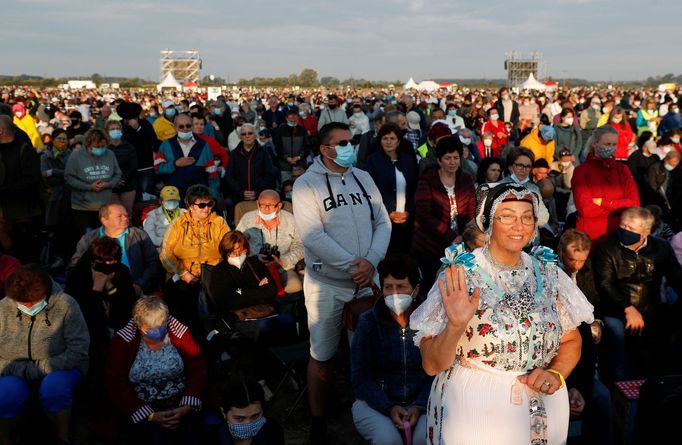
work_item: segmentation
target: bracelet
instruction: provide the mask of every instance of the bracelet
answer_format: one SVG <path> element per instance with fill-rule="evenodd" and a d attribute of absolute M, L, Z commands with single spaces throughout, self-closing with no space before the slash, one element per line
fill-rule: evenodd
<path fill-rule="evenodd" d="M 547 369 L 546 371 L 554 374 L 558 376 L 559 376 L 561 384 L 560 387 L 561 388 L 565 386 L 566 386 L 566 384 L 564 376 L 558 371 L 554 369 Z"/>
<path fill-rule="evenodd" d="M 152 422 L 155 414 L 155 412 L 153 412 L 147 417 L 147 421 Z"/>
<path fill-rule="evenodd" d="M 108 295 L 112 295 L 117 292 L 117 288 L 115 287 L 111 289 L 106 292 L 107 294 Z"/>

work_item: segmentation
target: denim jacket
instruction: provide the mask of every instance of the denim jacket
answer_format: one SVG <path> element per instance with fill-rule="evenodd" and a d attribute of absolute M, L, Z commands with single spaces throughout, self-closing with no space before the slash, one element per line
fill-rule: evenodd
<path fill-rule="evenodd" d="M 373 309 L 361 315 L 353 337 L 351 352 L 351 376 L 356 399 L 365 401 L 370 407 L 386 416 L 395 404 L 405 407 L 416 406 L 425 411 L 432 381 L 422 368 L 422 359 L 418 347 L 414 345 L 413 338 L 415 332 L 409 328 L 402 329 L 392 317 L 382 298 L 378 300 Z"/>

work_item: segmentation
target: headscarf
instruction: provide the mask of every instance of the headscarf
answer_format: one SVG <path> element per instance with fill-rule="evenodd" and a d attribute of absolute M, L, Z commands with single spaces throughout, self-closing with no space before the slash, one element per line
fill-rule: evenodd
<path fill-rule="evenodd" d="M 498 206 L 502 201 L 511 200 L 528 201 L 528 195 L 533 208 L 533 212 L 537 221 L 539 206 L 539 197 L 529 189 L 523 185 L 514 183 L 493 183 L 489 184 L 485 183 L 480 186 L 477 190 L 477 204 L 475 220 L 478 228 L 486 234 L 490 235 L 492 228 L 492 221 Z M 536 222 L 535 232 L 537 233 L 538 227 Z"/>

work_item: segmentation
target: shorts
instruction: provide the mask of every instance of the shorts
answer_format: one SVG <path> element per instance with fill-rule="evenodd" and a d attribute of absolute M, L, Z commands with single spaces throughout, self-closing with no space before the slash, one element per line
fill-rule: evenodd
<path fill-rule="evenodd" d="M 308 326 L 310 333 L 310 354 L 313 359 L 322 362 L 332 359 L 336 353 L 343 327 L 341 320 L 342 313 L 345 303 L 352 300 L 354 295 L 354 287 L 349 288 L 332 285 L 315 280 L 310 274 L 306 274 L 303 285 L 306 307 L 308 315 Z"/>

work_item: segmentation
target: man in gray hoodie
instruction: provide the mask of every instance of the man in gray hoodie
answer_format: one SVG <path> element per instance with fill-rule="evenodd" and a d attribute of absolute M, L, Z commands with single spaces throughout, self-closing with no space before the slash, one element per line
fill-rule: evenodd
<path fill-rule="evenodd" d="M 312 416 L 311 443 L 322 443 L 327 430 L 324 417 L 332 368 L 330 361 L 336 353 L 342 330 L 341 317 L 344 304 L 352 299 L 357 290 L 371 286 L 377 265 L 384 257 L 390 240 L 391 224 L 379 191 L 369 174 L 352 166 L 355 157 L 348 124 L 333 122 L 323 127 L 320 132 L 320 152 L 307 172 L 296 180 L 293 190 L 294 215 L 297 227 L 304 245 L 306 266 L 304 290 L 311 344 L 307 376 L 309 387 L 309 400 Z"/>

